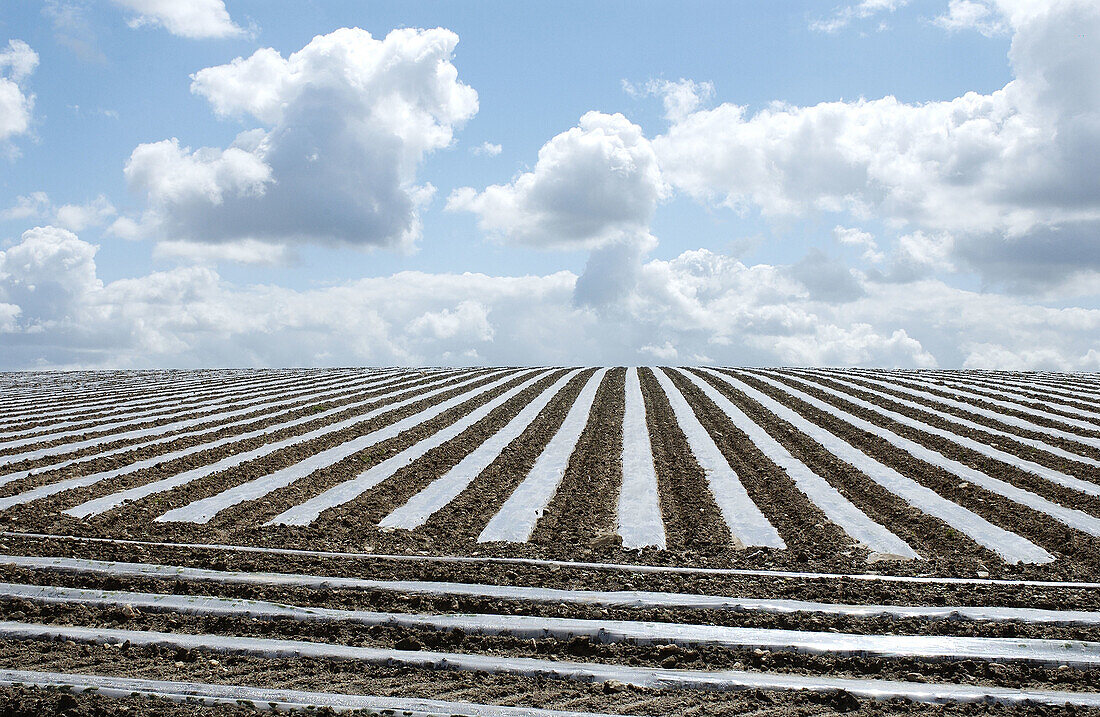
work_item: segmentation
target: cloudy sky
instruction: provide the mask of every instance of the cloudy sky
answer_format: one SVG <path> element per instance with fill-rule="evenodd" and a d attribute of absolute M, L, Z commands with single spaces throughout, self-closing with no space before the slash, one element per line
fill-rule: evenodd
<path fill-rule="evenodd" d="M 1093 0 L 872 0 L 832 2 L 271 2 L 251 0 L 28 0 L 0 6 L 0 368 L 446 364 L 774 364 L 1100 370 L 1100 4 Z"/>

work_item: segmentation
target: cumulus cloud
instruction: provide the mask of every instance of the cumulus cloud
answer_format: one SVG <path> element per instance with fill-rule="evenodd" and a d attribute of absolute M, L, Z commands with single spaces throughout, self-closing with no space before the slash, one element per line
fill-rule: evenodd
<path fill-rule="evenodd" d="M 0 253 L 0 331 L 5 332 L 0 361 L 6 369 L 33 366 L 125 366 L 433 364 L 487 363 L 499 365 L 692 363 L 923 366 L 995 365 L 1000 360 L 1031 368 L 1096 368 L 1095 336 L 1100 332 L 1100 310 L 1050 308 L 1003 296 L 960 291 L 931 278 L 908 283 L 901 292 L 896 285 L 859 278 L 862 296 L 841 302 L 812 295 L 788 267 L 745 264 L 731 257 L 700 250 L 639 264 L 630 287 L 598 309 L 574 302 L 579 277 L 569 272 L 520 277 L 410 272 L 299 291 L 271 285 L 237 286 L 206 266 L 186 266 L 106 283 L 97 278 L 94 246 L 59 228 L 43 227 L 26 232 L 19 243 Z"/>
<path fill-rule="evenodd" d="M 462 335 L 469 341 L 480 342 L 492 341 L 496 332 L 489 320 L 487 308 L 477 301 L 465 300 L 452 309 L 445 308 L 439 311 L 426 312 L 409 323 L 408 328 L 410 333 L 414 335 L 449 340 Z"/>
<path fill-rule="evenodd" d="M 15 136 L 26 133 L 30 129 L 35 96 L 25 90 L 26 81 L 34 71 L 40 61 L 37 53 L 24 41 L 17 39 L 10 39 L 6 48 L 0 50 L 0 144 L 5 143 Z"/>
<path fill-rule="evenodd" d="M 181 37 L 195 39 L 236 37 L 245 35 L 245 31 L 233 22 L 226 8 L 223 0 L 113 0 L 116 5 L 132 12 L 132 16 L 128 21 L 128 25 L 134 29 L 146 26 L 162 27 L 172 34 Z"/>
<path fill-rule="evenodd" d="M 452 211 L 468 211 L 477 214 L 480 228 L 504 241 L 544 248 L 595 248 L 635 237 L 648 242 L 648 228 L 658 202 L 667 193 L 653 149 L 640 128 L 621 115 L 589 112 L 580 118 L 578 125 L 554 137 L 539 150 L 537 163 L 532 171 L 521 174 L 505 185 L 491 185 L 480 192 L 468 187 L 455 190 L 448 199 L 447 208 Z"/>
<path fill-rule="evenodd" d="M 862 0 L 856 3 L 837 8 L 832 16 L 811 22 L 810 27 L 817 32 L 834 33 L 846 27 L 856 20 L 863 20 L 883 14 L 891 13 L 908 4 L 908 0 Z"/>
<path fill-rule="evenodd" d="M 873 235 L 857 228 L 847 227 L 836 225 L 833 230 L 833 237 L 841 244 L 863 249 L 862 258 L 870 263 L 879 263 L 885 258 L 885 254 L 880 251 Z"/>
<path fill-rule="evenodd" d="M 73 233 L 64 229 L 47 226 L 34 228 L 23 233 L 20 243 L 0 253 L 0 302 L 19 306 L 19 322 L 24 331 L 33 334 L 62 327 L 70 317 L 83 311 L 94 294 L 103 288 L 97 277 L 94 259 L 97 247 L 81 240 Z"/>
<path fill-rule="evenodd" d="M 246 265 L 273 266 L 290 264 L 294 257 L 293 252 L 285 245 L 267 243 L 251 239 L 245 239 L 238 242 L 221 244 L 211 244 L 200 242 L 176 241 L 163 241 L 156 244 L 152 255 L 157 260 L 179 262 L 200 265 L 215 265 L 221 263 L 232 263 Z M 124 239 L 129 228 L 124 225 L 120 227 L 112 227 L 112 232 Z"/>
<path fill-rule="evenodd" d="M 285 58 L 269 47 L 225 65 L 206 68 L 192 75 L 192 92 L 206 99 L 218 115 L 259 123 L 262 127 L 241 132 L 228 148 L 190 148 L 175 138 L 137 146 L 124 169 L 130 186 L 148 198 L 148 210 L 141 219 L 142 232 L 177 241 L 233 242 L 250 239 L 272 243 L 310 242 L 358 246 L 410 248 L 420 234 L 419 209 L 431 198 L 435 188 L 415 183 L 418 168 L 428 153 L 451 145 L 455 130 L 478 111 L 477 92 L 460 82 L 451 58 L 459 37 L 448 30 L 395 29 L 380 41 L 361 29 L 344 28 L 313 39 L 307 46 Z"/>
<path fill-rule="evenodd" d="M 116 209 L 106 196 L 101 194 L 93 200 L 83 204 L 71 204 L 55 205 L 45 192 L 37 191 L 26 195 L 19 195 L 12 206 L 0 212 L 0 219 L 9 220 L 46 220 L 54 225 L 67 230 L 78 232 L 92 226 L 101 226 L 117 214 Z"/>
<path fill-rule="evenodd" d="M 789 268 L 790 275 L 802 284 L 811 298 L 831 303 L 840 303 L 853 300 L 865 295 L 859 279 L 859 274 L 845 264 L 828 256 L 818 248 L 810 250 L 804 257 Z"/>
<path fill-rule="evenodd" d="M 471 153 L 477 156 L 497 156 L 501 154 L 503 149 L 501 145 L 486 141 L 470 149 Z"/>
<path fill-rule="evenodd" d="M 701 104 L 713 97 L 715 91 L 712 82 L 698 82 L 682 78 L 676 81 L 661 79 L 650 79 L 643 85 L 637 86 L 625 80 L 622 82 L 624 91 L 633 97 L 656 96 L 661 98 L 665 113 L 665 118 L 671 121 L 679 121 L 699 108 Z"/>
<path fill-rule="evenodd" d="M 14 204 L 0 212 L 0 219 L 9 220 L 19 220 L 33 218 L 39 218 L 47 215 L 51 205 L 47 192 L 37 191 L 26 195 L 21 195 L 17 197 Z"/>
<path fill-rule="evenodd" d="M 1100 53 L 1100 5 L 1089 0 L 1037 3 L 1004 1 L 986 5 L 992 21 L 1008 23 L 1014 33 L 1009 57 L 1016 79 L 990 95 L 971 92 L 951 100 L 912 104 L 889 98 L 799 106 L 778 103 L 755 113 L 731 103 L 689 113 L 653 142 L 665 178 L 678 189 L 701 200 L 777 218 L 825 212 L 843 212 L 858 221 L 874 217 L 910 235 L 951 236 L 951 254 L 943 264 L 979 271 L 988 282 L 1034 290 L 1100 267 L 1100 176 L 1092 159 L 1100 152 Z"/>
<path fill-rule="evenodd" d="M 54 213 L 54 223 L 66 229 L 77 232 L 91 226 L 101 226 L 116 215 L 116 209 L 104 195 L 99 195 L 96 199 L 84 204 L 67 204 L 57 207 Z"/>
<path fill-rule="evenodd" d="M 934 23 L 950 31 L 975 30 L 988 37 L 1008 32 L 1008 27 L 993 4 L 982 0 L 950 0 L 948 10 L 934 19 Z"/>

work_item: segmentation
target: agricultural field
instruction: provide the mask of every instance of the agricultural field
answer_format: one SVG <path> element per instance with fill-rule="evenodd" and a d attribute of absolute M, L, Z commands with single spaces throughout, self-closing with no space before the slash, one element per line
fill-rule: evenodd
<path fill-rule="evenodd" d="M 612 368 L 348 369 L 25 373 L 0 374 L 0 703 L 13 713 L 119 714 L 150 709 L 150 699 L 202 699 L 212 715 L 312 705 L 414 714 L 830 714 L 837 713 L 1034 714 L 1066 708 L 1100 715 L 1100 375 L 1001 372 L 616 367 Z M 158 714 L 195 714 L 196 706 L 157 702 Z"/>

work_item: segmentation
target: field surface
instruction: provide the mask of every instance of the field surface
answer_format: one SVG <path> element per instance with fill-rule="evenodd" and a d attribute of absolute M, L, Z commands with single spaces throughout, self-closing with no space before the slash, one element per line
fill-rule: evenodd
<path fill-rule="evenodd" d="M 151 709 L 150 699 L 206 702 L 203 711 L 227 713 L 320 705 L 381 714 L 831 714 L 838 711 L 1033 714 L 1064 709 L 1100 714 L 1100 375 L 974 371 L 640 368 L 323 369 L 0 374 L 0 701 L 11 715 L 66 711 L 72 715 Z M 158 702 L 157 711 L 194 714 L 195 706 Z"/>

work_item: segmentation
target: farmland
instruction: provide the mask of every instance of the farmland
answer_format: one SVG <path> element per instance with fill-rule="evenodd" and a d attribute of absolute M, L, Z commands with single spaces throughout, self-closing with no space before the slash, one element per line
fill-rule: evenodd
<path fill-rule="evenodd" d="M 84 685 L 100 694 L 80 698 L 74 709 L 115 709 L 143 698 L 105 699 L 137 692 L 229 702 L 311 704 L 442 713 L 521 714 L 506 707 L 607 714 L 829 712 L 855 709 L 1025 711 L 1033 702 L 1100 709 L 1100 376 L 1088 374 L 797 369 L 617 368 L 359 369 L 26 373 L 0 374 L 0 606 L 0 679 L 7 702 L 31 710 L 58 696 L 21 685 Z"/>

